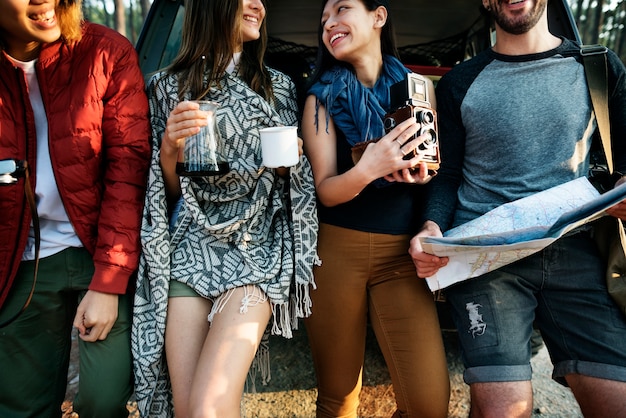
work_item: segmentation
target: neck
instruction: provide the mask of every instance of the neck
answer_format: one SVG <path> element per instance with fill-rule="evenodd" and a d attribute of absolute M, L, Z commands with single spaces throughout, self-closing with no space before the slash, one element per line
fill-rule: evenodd
<path fill-rule="evenodd" d="M 10 44 L 5 51 L 7 54 L 17 60 L 25 62 L 31 61 L 37 58 L 39 54 L 41 47 L 41 43 L 35 42 L 31 42 L 17 47 L 12 47 Z"/>
<path fill-rule="evenodd" d="M 547 20 L 543 19 L 534 27 L 529 31 L 523 34 L 517 35 L 509 33 L 496 26 L 496 43 L 493 48 L 494 51 L 501 54 L 514 56 L 519 55 L 525 55 L 539 53 L 551 50 L 557 47 L 561 44 L 561 39 L 550 33 L 548 27 Z"/>
<path fill-rule="evenodd" d="M 369 88 L 373 87 L 380 76 L 382 71 L 383 62 L 382 55 L 376 56 L 368 56 L 360 58 L 358 62 L 353 65 L 357 78 L 364 86 Z"/>

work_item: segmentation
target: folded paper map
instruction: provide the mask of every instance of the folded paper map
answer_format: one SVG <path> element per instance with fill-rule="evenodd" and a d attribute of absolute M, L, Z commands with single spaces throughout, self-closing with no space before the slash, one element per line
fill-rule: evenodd
<path fill-rule="evenodd" d="M 587 179 L 583 177 L 501 206 L 474 220 L 445 232 L 443 238 L 423 237 L 419 239 L 424 251 L 431 254 L 449 257 L 449 263 L 426 281 L 433 292 L 458 282 L 478 276 L 523 258 L 541 250 L 572 230 L 606 215 L 605 210 L 626 198 L 626 183 L 600 195 Z"/>

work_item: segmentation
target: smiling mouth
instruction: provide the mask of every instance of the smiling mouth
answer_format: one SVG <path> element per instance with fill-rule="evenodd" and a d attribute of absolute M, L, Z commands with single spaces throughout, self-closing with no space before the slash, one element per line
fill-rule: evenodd
<path fill-rule="evenodd" d="M 37 22 L 49 23 L 54 22 L 55 18 L 56 18 L 55 13 L 56 12 L 52 9 L 44 13 L 38 14 L 29 15 L 29 19 L 30 19 Z"/>
<path fill-rule="evenodd" d="M 520 3 L 526 0 L 509 0 L 509 4 L 515 4 Z"/>
<path fill-rule="evenodd" d="M 342 38 L 348 35 L 345 33 L 337 33 L 331 37 L 329 42 L 332 44 L 333 43 L 338 39 Z"/>
<path fill-rule="evenodd" d="M 245 16 L 242 18 L 246 21 L 251 22 L 257 24 L 258 24 L 258 18 L 251 16 Z"/>

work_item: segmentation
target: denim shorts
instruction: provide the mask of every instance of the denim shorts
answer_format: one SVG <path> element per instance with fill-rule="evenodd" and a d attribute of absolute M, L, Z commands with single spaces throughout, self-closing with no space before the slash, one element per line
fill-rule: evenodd
<path fill-rule="evenodd" d="M 169 217 L 169 229 L 170 233 L 173 233 L 175 228 L 175 224 L 178 218 L 179 213 L 183 204 L 183 200 L 182 195 L 176 202 L 173 208 Z"/>
<path fill-rule="evenodd" d="M 522 381 L 532 379 L 530 339 L 534 324 L 540 330 L 554 366 L 553 379 L 566 386 L 564 376 L 574 373 L 600 378 L 626 382 L 626 318 L 608 295 L 604 275 L 604 266 L 598 255 L 595 243 L 588 232 L 583 231 L 562 238 L 543 250 L 521 260 L 479 277 L 449 287 L 444 293 L 451 304 L 463 351 L 463 359 L 466 368 L 464 379 L 466 383 L 487 382 Z"/>

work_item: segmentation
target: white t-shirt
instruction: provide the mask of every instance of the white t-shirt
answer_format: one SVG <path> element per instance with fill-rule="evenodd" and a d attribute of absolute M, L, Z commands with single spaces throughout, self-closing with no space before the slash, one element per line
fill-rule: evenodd
<path fill-rule="evenodd" d="M 41 95 L 35 67 L 36 61 L 23 62 L 10 58 L 13 63 L 24 71 L 28 85 L 30 102 L 33 110 L 37 137 L 36 183 L 35 194 L 40 225 L 41 240 L 40 245 L 40 258 L 55 254 L 69 247 L 82 247 L 82 244 L 68 218 L 59 193 L 51 163 L 48 140 L 48 125 L 47 118 Z M 31 223 L 27 245 L 21 260 L 35 260 L 35 244 L 34 231 Z"/>
<path fill-rule="evenodd" d="M 232 74 L 236 69 L 239 64 L 241 57 L 241 52 L 235 52 L 233 58 L 230 62 L 226 70 L 227 72 Z"/>

